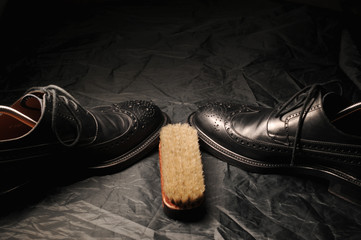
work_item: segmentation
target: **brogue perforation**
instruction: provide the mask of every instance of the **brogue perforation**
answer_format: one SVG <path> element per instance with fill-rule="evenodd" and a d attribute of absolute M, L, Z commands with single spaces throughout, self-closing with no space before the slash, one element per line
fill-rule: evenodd
<path fill-rule="evenodd" d="M 29 89 L 24 96 L 17 101 L 10 107 L 27 115 L 36 123 L 32 127 L 9 115 L 0 115 L 0 195 L 19 187 L 53 172 L 66 171 L 78 169 L 79 173 L 90 172 L 94 174 L 105 174 L 119 171 L 134 164 L 151 151 L 159 144 L 159 132 L 162 127 L 169 123 L 169 117 L 150 101 L 129 101 L 90 108 L 83 107 L 75 98 L 62 88 L 54 85 L 43 87 L 37 87 Z"/>
<path fill-rule="evenodd" d="M 249 106 L 244 104 L 212 102 L 207 103 L 189 116 L 188 122 L 198 130 L 203 148 L 222 160 L 249 171 L 264 173 L 307 174 L 330 180 L 330 191 L 354 203 L 361 204 L 361 128 L 354 124 L 361 121 L 361 104 L 350 104 L 335 93 L 326 90 L 322 84 L 315 84 L 306 87 L 292 97 L 277 109 L 263 107 Z M 219 126 L 213 125 L 216 120 Z M 226 119 L 222 123 L 219 119 Z"/>

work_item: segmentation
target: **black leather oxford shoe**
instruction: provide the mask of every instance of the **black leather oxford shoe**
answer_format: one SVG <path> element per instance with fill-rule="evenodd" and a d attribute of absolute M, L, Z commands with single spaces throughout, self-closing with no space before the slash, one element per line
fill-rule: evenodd
<path fill-rule="evenodd" d="M 117 171 L 129 166 L 134 163 L 158 145 L 160 128 L 168 122 L 168 117 L 153 103 L 146 101 L 129 101 L 107 106 L 101 106 L 89 109 L 83 108 L 78 101 L 63 89 L 57 86 L 51 85 L 31 89 L 10 107 L 0 105 L 0 194 L 13 190 L 44 175 L 62 171 L 65 175 L 69 169 L 87 169 L 96 174 L 100 174 Z"/>
<path fill-rule="evenodd" d="M 189 116 L 189 123 L 198 130 L 202 146 L 217 157 L 229 163 L 249 171 L 264 173 L 309 174 L 329 180 L 330 184 L 329 189 L 332 193 L 356 203 L 361 203 L 361 104 L 351 105 L 335 93 L 327 91 L 318 83 L 302 90 L 281 106 L 275 109 L 223 102 L 211 103 L 199 108 L 199 110 Z"/>

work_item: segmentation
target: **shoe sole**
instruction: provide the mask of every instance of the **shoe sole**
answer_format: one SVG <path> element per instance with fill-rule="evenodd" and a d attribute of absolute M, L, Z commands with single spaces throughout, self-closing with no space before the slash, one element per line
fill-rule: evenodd
<path fill-rule="evenodd" d="M 159 136 L 161 128 L 171 122 L 169 118 L 166 113 L 162 113 L 163 115 L 163 121 L 161 125 L 156 129 L 156 131 L 147 138 L 142 141 L 139 145 L 135 147 L 131 150 L 124 154 L 113 159 L 107 161 L 105 164 L 101 165 L 93 166 L 88 168 L 92 175 L 101 175 L 113 173 L 124 169 L 134 164 L 148 154 L 153 150 L 158 147 L 159 141 Z"/>
<path fill-rule="evenodd" d="M 247 171 L 256 173 L 267 174 L 302 175 L 309 175 L 328 180 L 329 184 L 328 191 L 338 197 L 357 205 L 361 206 L 361 180 L 357 179 L 338 170 L 322 166 L 296 165 L 291 166 L 288 164 L 272 164 L 266 163 L 240 155 L 225 148 L 211 139 L 196 126 L 193 121 L 194 113 L 192 113 L 188 119 L 189 124 L 197 129 L 201 147 L 208 152 L 223 161 L 227 163 Z"/>

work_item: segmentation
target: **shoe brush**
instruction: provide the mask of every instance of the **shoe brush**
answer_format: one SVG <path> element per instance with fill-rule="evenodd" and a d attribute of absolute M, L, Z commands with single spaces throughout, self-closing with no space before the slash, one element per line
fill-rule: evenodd
<path fill-rule="evenodd" d="M 197 131 L 187 124 L 181 124 L 170 124 L 162 128 L 160 132 L 159 157 L 162 197 L 163 209 L 166 215 L 172 218 L 182 220 L 195 220 L 203 215 L 204 207 L 203 205 L 205 188 L 202 161 L 198 141 Z"/>

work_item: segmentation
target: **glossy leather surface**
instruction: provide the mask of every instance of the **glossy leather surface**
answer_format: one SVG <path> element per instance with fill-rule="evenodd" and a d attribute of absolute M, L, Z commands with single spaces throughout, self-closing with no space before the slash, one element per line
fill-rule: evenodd
<path fill-rule="evenodd" d="M 168 120 L 166 116 L 162 113 L 158 107 L 151 102 L 145 101 L 128 101 L 110 106 L 102 106 L 93 108 L 89 110 L 96 118 L 98 127 L 98 133 L 95 140 L 91 145 L 80 148 L 79 151 L 87 152 L 91 158 L 94 165 L 97 165 L 97 162 L 112 162 L 103 160 L 104 156 L 108 156 L 110 158 L 125 155 L 127 152 L 136 150 L 135 148 L 151 137 L 156 135 L 158 138 L 158 132 L 162 126 L 166 124 Z"/>
<path fill-rule="evenodd" d="M 128 101 L 110 105 L 85 109 L 62 89 L 48 87 L 32 89 L 30 95 L 36 96 L 25 100 L 29 103 L 38 97 L 40 104 L 25 106 L 29 114 L 37 117 L 37 123 L 32 129 L 16 122 L 6 131 L 10 132 L 16 125 L 19 129 L 17 135 L 7 138 L 3 137 L 0 141 L 0 162 L 2 179 L 7 179 L 8 184 L 3 184 L 0 188 L 0 192 L 5 192 L 22 184 L 33 178 L 41 172 L 49 172 L 66 168 L 83 169 L 91 169 L 95 171 L 119 170 L 132 164 L 158 145 L 159 129 L 168 122 L 167 116 L 155 105 L 151 102 L 145 101 Z M 15 121 L 1 115 L 1 127 L 5 130 L 9 123 Z M 11 106 L 25 112 L 25 110 L 21 107 L 24 97 Z"/>
<path fill-rule="evenodd" d="M 190 116 L 189 120 L 190 124 L 197 128 L 201 139 L 204 144 L 205 148 L 216 154 L 220 158 L 245 168 L 252 171 L 276 172 L 280 168 L 289 169 L 309 167 L 317 171 L 327 167 L 331 171 L 341 171 L 340 175 L 347 175 L 348 180 L 358 179 L 356 184 L 360 187 L 361 169 L 361 137 L 357 132 L 351 133 L 344 131 L 344 126 L 332 123 L 332 116 L 344 106 L 343 101 L 335 94 L 320 91 L 309 105 L 300 130 L 300 137 L 294 155 L 294 162 L 292 162 L 292 153 L 302 106 L 300 106 L 279 116 L 276 109 L 221 102 L 208 103 Z M 353 122 L 357 124 L 357 118 Z"/>

